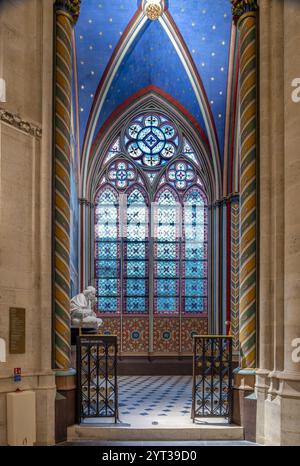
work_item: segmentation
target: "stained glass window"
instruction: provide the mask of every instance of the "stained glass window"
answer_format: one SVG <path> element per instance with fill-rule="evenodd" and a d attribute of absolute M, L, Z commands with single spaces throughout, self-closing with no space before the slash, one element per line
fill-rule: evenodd
<path fill-rule="evenodd" d="M 124 189 L 131 185 L 135 181 L 136 177 L 136 171 L 133 165 L 128 162 L 123 160 L 119 160 L 111 164 L 108 170 L 108 174 L 107 178 L 119 189 Z"/>
<path fill-rule="evenodd" d="M 150 322 L 163 316 L 186 317 L 206 317 L 208 306 L 208 215 L 207 200 L 201 180 L 200 161 L 192 145 L 180 132 L 176 125 L 166 116 L 153 113 L 148 113 L 134 117 L 112 145 L 104 159 L 104 165 L 99 177 L 99 190 L 95 200 L 95 274 L 97 293 L 97 307 L 100 315 L 125 315 L 125 320 L 135 316 L 151 316 Z"/>
<path fill-rule="evenodd" d="M 148 208 L 146 203 L 145 196 L 140 189 L 136 188 L 128 194 L 127 203 L 127 216 L 126 232 L 124 240 L 124 285 L 123 283 L 125 297 L 124 310 L 126 314 L 142 314 L 148 312 L 148 217 Z"/>
<path fill-rule="evenodd" d="M 118 139 L 112 144 L 108 153 L 106 157 L 105 158 L 104 163 L 108 162 L 110 160 L 116 156 L 116 155 L 120 153 L 120 139 L 118 136 Z"/>
<path fill-rule="evenodd" d="M 189 158 L 197 165 L 199 164 L 197 157 L 192 147 L 187 141 L 184 137 L 183 139 L 183 143 L 182 156 L 183 154 L 186 159 L 186 157 Z"/>
<path fill-rule="evenodd" d="M 195 180 L 196 176 L 195 171 L 191 165 L 183 160 L 180 160 L 175 163 L 171 165 L 168 171 L 168 180 L 172 183 L 174 187 L 180 190 L 186 189 L 187 187 L 192 185 Z"/>
<path fill-rule="evenodd" d="M 179 141 L 178 134 L 174 124 L 170 123 L 166 117 L 150 114 L 136 117 L 131 123 L 127 129 L 125 135 L 125 141 L 126 149 L 130 157 L 139 164 L 149 168 L 158 168 L 162 165 L 166 164 L 175 154 L 177 150 Z"/>
<path fill-rule="evenodd" d="M 207 277 L 207 259 L 208 253 L 207 234 L 207 203 L 205 195 L 196 187 L 190 190 L 184 198 L 183 207 L 184 211 L 183 220 L 183 271 L 182 275 L 183 279 L 183 292 L 184 300 L 183 313 L 188 314 L 207 313 Z"/>
<path fill-rule="evenodd" d="M 174 314 L 179 313 L 179 289 L 180 251 L 179 236 L 180 212 L 178 198 L 175 192 L 168 188 L 163 188 L 156 197 L 156 204 L 154 210 L 154 277 L 155 285 L 154 312 L 158 314 Z"/>
<path fill-rule="evenodd" d="M 119 213 L 118 194 L 109 187 L 105 187 L 99 192 L 96 199 L 95 216 L 95 266 L 97 299 L 97 308 L 99 313 L 108 314 L 117 314 L 121 312 L 120 289 L 120 260 L 121 256 L 120 252 L 119 229 Z"/>

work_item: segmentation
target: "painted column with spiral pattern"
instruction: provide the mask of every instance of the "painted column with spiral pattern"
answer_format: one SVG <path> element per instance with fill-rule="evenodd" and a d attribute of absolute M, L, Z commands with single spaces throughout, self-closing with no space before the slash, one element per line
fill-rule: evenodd
<path fill-rule="evenodd" d="M 234 0 L 233 5 L 233 15 L 237 23 L 240 40 L 240 136 L 241 140 L 240 199 L 240 294 L 239 298 L 240 308 L 239 336 L 240 342 L 240 368 L 245 369 L 254 369 L 256 365 L 256 342 L 257 336 L 256 331 L 257 309 L 257 0 Z"/>
<path fill-rule="evenodd" d="M 54 109 L 55 127 L 54 144 L 54 255 L 54 369 L 66 370 L 70 368 L 71 362 L 70 307 L 70 189 L 71 125 L 72 78 L 72 29 L 78 18 L 80 7 L 80 0 L 55 0 L 55 40 Z"/>

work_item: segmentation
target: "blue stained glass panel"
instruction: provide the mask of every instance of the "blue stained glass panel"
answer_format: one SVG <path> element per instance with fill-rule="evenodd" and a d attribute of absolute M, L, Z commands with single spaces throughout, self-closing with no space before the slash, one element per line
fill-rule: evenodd
<path fill-rule="evenodd" d="M 112 243 L 106 242 L 107 243 L 97 242 L 96 245 L 96 259 L 100 259 L 104 260 L 109 259 L 117 259 L 118 255 L 118 245 L 115 241 L 115 243 L 111 242 Z"/>
<path fill-rule="evenodd" d="M 96 216 L 95 235 L 96 240 L 95 247 L 95 272 L 96 276 L 97 306 L 98 312 L 103 313 L 117 313 L 121 310 L 119 308 L 120 274 L 120 264 L 119 260 L 120 252 L 118 241 L 118 201 L 116 193 L 109 188 L 102 190 L 98 196 L 95 203 L 95 212 Z"/>
<path fill-rule="evenodd" d="M 138 223 L 132 224 L 134 223 L 127 225 L 127 239 L 130 240 L 136 239 L 141 240 L 145 240 L 146 236 L 146 224 L 140 222 L 136 222 Z"/>
<path fill-rule="evenodd" d="M 156 241 L 155 250 L 155 313 L 168 313 L 173 314 L 179 312 L 179 300 L 177 299 L 179 287 L 180 264 L 179 260 L 178 227 L 179 216 L 178 215 L 178 203 L 174 193 L 168 189 L 163 189 L 159 194 L 157 198 L 157 204 L 155 222 Z"/>
<path fill-rule="evenodd" d="M 166 296 L 176 296 L 178 293 L 177 285 L 177 281 L 173 280 L 171 280 L 157 279 L 156 288 L 156 294 L 161 297 Z"/>
<path fill-rule="evenodd" d="M 186 297 L 187 296 L 193 296 L 206 297 L 207 295 L 207 280 L 201 279 L 188 279 L 186 280 L 185 281 L 185 285 L 184 289 Z"/>
<path fill-rule="evenodd" d="M 185 277 L 188 278 L 198 278 L 198 279 L 207 277 L 207 265 L 206 261 L 201 261 L 196 262 L 192 261 L 186 261 L 185 266 Z"/>
<path fill-rule="evenodd" d="M 175 243 L 169 243 L 165 242 L 167 243 L 158 243 L 156 247 L 157 247 L 157 251 L 156 255 L 157 259 L 169 259 L 175 257 L 176 257 L 177 244 Z"/>
<path fill-rule="evenodd" d="M 145 312 L 146 310 L 146 301 L 145 297 L 127 297 L 126 300 L 126 313 L 130 313 Z"/>
<path fill-rule="evenodd" d="M 96 216 L 95 235 L 96 239 L 100 239 L 104 240 L 109 239 L 117 239 L 118 235 L 118 208 L 116 195 L 111 191 L 107 189 L 100 194 L 96 202 L 96 206 L 95 210 Z"/>
<path fill-rule="evenodd" d="M 206 298 L 196 297 L 186 297 L 185 300 L 185 311 L 188 312 L 207 311 L 207 300 Z"/>
<path fill-rule="evenodd" d="M 108 297 L 118 296 L 118 280 L 116 279 L 107 279 L 105 280 L 97 280 L 97 295 L 100 296 L 110 296 Z"/>
<path fill-rule="evenodd" d="M 96 275 L 97 277 L 101 277 L 102 281 L 105 277 L 106 279 L 108 278 L 119 277 L 120 271 L 119 267 L 119 263 L 115 260 L 103 260 L 99 261 L 96 261 Z"/>
<path fill-rule="evenodd" d="M 144 259 L 145 257 L 145 249 L 147 248 L 147 244 L 144 242 L 127 242 L 125 248 L 125 253 L 124 255 L 126 259 Z"/>
<path fill-rule="evenodd" d="M 156 276 L 160 278 L 172 278 L 176 279 L 178 276 L 178 265 L 174 262 L 167 262 L 163 261 L 165 262 L 158 262 L 156 266 Z"/>
<path fill-rule="evenodd" d="M 127 208 L 127 233 L 124 252 L 125 263 L 124 268 L 126 279 L 124 288 L 126 297 L 125 302 L 125 313 L 135 313 L 146 312 L 146 306 L 148 290 L 146 285 L 147 273 L 147 268 L 146 264 L 147 258 L 147 242 L 146 242 L 148 231 L 148 209 L 143 195 L 139 189 L 135 189 L 128 195 Z M 145 132 L 145 138 L 150 135 L 151 129 Z"/>
<path fill-rule="evenodd" d="M 125 269 L 127 277 L 141 278 L 146 276 L 146 265 L 144 261 L 128 261 Z"/>
<path fill-rule="evenodd" d="M 202 241 L 202 242 L 206 241 L 207 233 L 207 226 L 205 225 L 199 224 L 201 225 L 196 224 L 195 226 L 191 225 L 186 225 L 185 230 L 185 238 L 187 242 L 197 242 Z"/>
<path fill-rule="evenodd" d="M 190 243 L 186 243 L 185 248 L 185 256 L 187 260 L 197 260 L 202 259 L 207 257 L 208 250 L 207 243 L 196 243 L 192 242 Z"/>
<path fill-rule="evenodd" d="M 145 296 L 146 294 L 146 283 L 144 279 L 127 279 L 127 287 L 126 292 L 127 296 Z"/>
<path fill-rule="evenodd" d="M 184 313 L 192 313 L 207 312 L 207 262 L 208 255 L 207 238 L 208 234 L 207 227 L 207 205 L 203 195 L 198 188 L 192 188 L 184 200 L 184 230 L 185 248 L 184 272 L 183 293 L 185 297 L 184 302 Z"/>
<path fill-rule="evenodd" d="M 178 309 L 178 300 L 174 297 L 157 297 L 156 300 L 156 311 L 159 313 L 175 313 Z"/>
<path fill-rule="evenodd" d="M 111 298 L 99 296 L 98 299 L 98 311 L 102 313 L 117 313 L 118 311 L 118 299 L 116 298 Z"/>
<path fill-rule="evenodd" d="M 117 227 L 113 225 L 98 225 L 97 224 L 95 233 L 97 238 L 103 241 L 108 241 L 112 238 L 115 238 L 116 236 L 117 231 Z"/>

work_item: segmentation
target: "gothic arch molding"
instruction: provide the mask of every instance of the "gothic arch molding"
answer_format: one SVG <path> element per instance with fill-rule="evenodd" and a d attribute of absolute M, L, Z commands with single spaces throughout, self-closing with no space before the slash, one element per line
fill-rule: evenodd
<path fill-rule="evenodd" d="M 128 25 L 113 54 L 100 82 L 97 90 L 89 117 L 83 145 L 83 158 L 82 175 L 85 184 L 88 174 L 85 159 L 89 157 L 92 149 L 98 118 L 101 111 L 107 94 L 114 78 L 126 54 L 147 21 L 145 14 L 140 6 Z M 192 57 L 173 19 L 168 10 L 165 10 L 161 17 L 158 19 L 173 45 L 185 69 L 194 91 L 205 122 L 205 130 L 208 137 L 208 141 L 213 163 L 215 172 L 221 172 L 220 151 L 214 120 L 203 84 Z M 222 191 L 219 191 L 216 199 L 220 198 Z M 219 174 L 220 180 L 221 183 L 221 174 Z"/>
<path fill-rule="evenodd" d="M 95 140 L 90 152 L 89 158 L 83 160 L 82 171 L 87 176 L 82 176 L 81 193 L 81 197 L 92 201 L 97 175 L 101 169 L 104 155 L 108 152 L 110 144 L 117 138 L 126 124 L 139 113 L 147 111 L 155 111 L 167 114 L 174 123 L 178 126 L 185 136 L 193 145 L 197 154 L 202 171 L 202 177 L 205 181 L 209 202 L 212 203 L 216 201 L 222 191 L 221 182 L 221 169 L 214 163 L 207 138 L 204 131 L 189 113 L 177 102 L 167 94 L 152 85 L 133 96 L 130 100 L 123 103 L 110 117 L 100 130 Z"/>

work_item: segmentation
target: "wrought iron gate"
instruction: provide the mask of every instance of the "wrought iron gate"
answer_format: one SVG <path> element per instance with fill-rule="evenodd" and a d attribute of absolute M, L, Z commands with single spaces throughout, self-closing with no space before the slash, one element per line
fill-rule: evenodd
<path fill-rule="evenodd" d="M 193 373 L 193 392 L 192 415 L 193 422 L 196 418 L 205 417 L 222 417 L 227 418 L 230 424 L 232 421 L 232 337 L 226 336 L 194 336 Z"/>
<path fill-rule="evenodd" d="M 117 336 L 87 335 L 77 337 L 77 413 L 78 423 L 87 418 L 96 418 L 113 417 L 116 423 L 118 419 L 118 396 L 117 373 Z"/>

